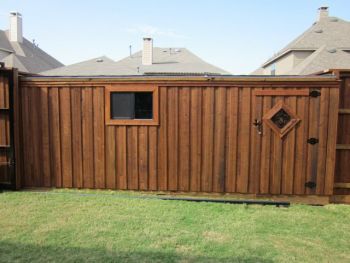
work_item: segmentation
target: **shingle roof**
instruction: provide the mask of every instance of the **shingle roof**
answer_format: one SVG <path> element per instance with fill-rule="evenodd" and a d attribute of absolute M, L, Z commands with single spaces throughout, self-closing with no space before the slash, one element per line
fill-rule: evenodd
<path fill-rule="evenodd" d="M 8 31 L 0 30 L 0 50 L 4 51 L 9 54 L 4 58 L 1 61 L 5 62 L 5 65 L 9 67 L 14 67 L 19 69 L 19 71 L 29 73 L 38 73 L 42 71 L 51 69 L 63 66 L 63 64 L 26 39 L 24 38 L 22 43 L 14 42 L 10 42 L 8 38 Z"/>
<path fill-rule="evenodd" d="M 253 74 L 257 74 L 261 73 L 262 68 L 272 63 L 278 59 L 292 51 L 305 50 L 314 51 L 311 55 L 289 72 L 286 74 L 308 74 L 330 68 L 350 68 L 350 56 L 347 50 L 350 50 L 350 22 L 344 20 L 336 17 L 326 17 L 315 23 L 301 35 L 264 63 L 261 68 L 256 70 Z"/>
<path fill-rule="evenodd" d="M 153 64 L 148 66 L 142 65 L 142 51 L 135 53 L 128 57 L 116 62 L 106 57 L 100 57 L 104 62 L 97 62 L 98 58 L 93 59 L 67 66 L 39 73 L 42 75 L 55 76 L 83 76 L 92 75 L 97 76 L 101 75 L 105 76 L 132 75 L 168 74 L 191 74 L 195 75 L 202 74 L 230 74 L 230 73 L 208 63 L 196 56 L 185 48 L 161 48 L 153 47 Z"/>

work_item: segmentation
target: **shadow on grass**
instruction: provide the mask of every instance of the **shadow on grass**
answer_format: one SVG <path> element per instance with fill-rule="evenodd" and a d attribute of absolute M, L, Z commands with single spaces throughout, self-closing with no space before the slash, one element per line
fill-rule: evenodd
<path fill-rule="evenodd" d="M 158 250 L 154 251 L 141 250 L 119 251 L 116 249 L 107 250 L 104 248 L 94 248 L 66 247 L 24 244 L 0 241 L 0 262 L 256 262 L 269 263 L 274 261 L 253 256 L 254 252 L 252 251 L 251 255 L 246 257 L 209 257 L 186 255 L 174 252 L 170 252 Z"/>

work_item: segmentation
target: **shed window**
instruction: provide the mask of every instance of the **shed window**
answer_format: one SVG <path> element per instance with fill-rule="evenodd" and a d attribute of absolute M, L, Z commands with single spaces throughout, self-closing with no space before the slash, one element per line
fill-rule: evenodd
<path fill-rule="evenodd" d="M 153 107 L 153 97 L 152 92 L 111 92 L 111 119 L 152 119 Z"/>
<path fill-rule="evenodd" d="M 147 85 L 136 85 L 134 86 L 118 84 L 106 88 L 106 124 L 111 125 L 158 125 L 158 88 Z"/>

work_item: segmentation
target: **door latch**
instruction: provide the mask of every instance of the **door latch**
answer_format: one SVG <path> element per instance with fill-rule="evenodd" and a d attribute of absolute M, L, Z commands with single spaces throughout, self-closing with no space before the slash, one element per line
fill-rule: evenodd
<path fill-rule="evenodd" d="M 257 119 L 255 119 L 255 122 L 254 120 L 253 124 L 257 129 L 258 134 L 261 135 L 262 133 L 262 121 Z"/>

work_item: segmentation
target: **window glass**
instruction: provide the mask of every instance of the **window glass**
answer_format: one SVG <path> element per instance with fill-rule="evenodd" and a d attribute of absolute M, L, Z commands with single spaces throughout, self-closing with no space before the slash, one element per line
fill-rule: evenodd
<path fill-rule="evenodd" d="M 138 92 L 136 93 L 135 94 L 135 119 L 152 119 L 153 117 L 152 109 L 153 101 L 153 94 L 150 92 Z"/>
<path fill-rule="evenodd" d="M 134 93 L 130 92 L 115 92 L 111 93 L 111 118 L 114 119 L 133 119 L 134 117 Z"/>
<path fill-rule="evenodd" d="M 111 92 L 111 119 L 153 119 L 153 96 L 152 92 Z"/>

